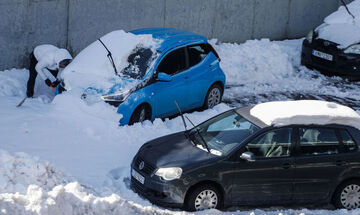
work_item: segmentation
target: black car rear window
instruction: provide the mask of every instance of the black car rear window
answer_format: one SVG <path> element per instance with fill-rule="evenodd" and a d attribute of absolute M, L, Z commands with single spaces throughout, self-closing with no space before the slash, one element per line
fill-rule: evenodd
<path fill-rule="evenodd" d="M 348 152 L 355 151 L 357 147 L 356 148 L 356 144 L 355 142 L 350 135 L 346 130 L 341 129 L 339 132 L 340 132 L 340 137 L 341 135 L 342 140 L 345 150 L 346 151 Z"/>
<path fill-rule="evenodd" d="M 317 155 L 332 154 L 336 154 L 340 152 L 340 142 L 337 137 L 336 132 L 336 130 L 331 128 L 301 128 L 299 129 L 300 141 L 300 146 L 302 155 Z"/>

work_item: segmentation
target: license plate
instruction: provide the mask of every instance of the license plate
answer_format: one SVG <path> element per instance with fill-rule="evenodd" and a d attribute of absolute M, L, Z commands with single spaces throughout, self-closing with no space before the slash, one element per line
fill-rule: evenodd
<path fill-rule="evenodd" d="M 330 61 L 333 61 L 333 56 L 329 54 L 315 50 L 313 50 L 312 53 L 314 56 Z"/>
<path fill-rule="evenodd" d="M 132 169 L 131 173 L 132 177 L 133 177 L 142 184 L 144 184 L 145 178 L 143 176 L 133 169 Z"/>

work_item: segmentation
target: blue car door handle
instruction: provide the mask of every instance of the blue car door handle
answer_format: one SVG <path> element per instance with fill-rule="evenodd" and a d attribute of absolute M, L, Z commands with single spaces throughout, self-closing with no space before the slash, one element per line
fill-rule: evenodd
<path fill-rule="evenodd" d="M 217 59 L 215 60 L 210 64 L 209 63 L 209 67 L 213 67 L 214 66 L 218 63 L 219 63 L 219 60 Z"/>

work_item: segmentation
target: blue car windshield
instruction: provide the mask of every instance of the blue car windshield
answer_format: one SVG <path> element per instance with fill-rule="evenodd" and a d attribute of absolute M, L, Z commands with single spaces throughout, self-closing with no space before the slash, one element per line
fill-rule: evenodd
<path fill-rule="evenodd" d="M 151 64 L 158 55 L 157 53 L 153 53 L 153 52 L 150 48 L 140 47 L 136 47 L 128 57 L 127 61 L 128 65 L 121 71 L 121 75 L 125 76 L 126 78 L 137 79 L 142 79 L 145 75 Z"/>
<path fill-rule="evenodd" d="M 193 142 L 198 145 L 205 149 L 204 140 L 208 147 L 211 152 L 217 152 L 214 154 L 222 155 L 226 155 L 233 149 L 243 142 L 247 138 L 260 129 L 260 128 L 249 121 L 237 113 L 233 110 L 231 110 L 215 117 L 195 127 L 189 131 L 189 136 Z"/>

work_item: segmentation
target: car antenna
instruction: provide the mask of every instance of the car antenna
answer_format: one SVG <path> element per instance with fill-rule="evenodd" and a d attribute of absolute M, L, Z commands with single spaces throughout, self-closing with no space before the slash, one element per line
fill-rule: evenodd
<path fill-rule="evenodd" d="M 174 100 L 174 102 L 176 105 L 180 115 L 181 115 L 184 126 L 185 127 L 185 131 L 187 131 L 187 126 L 182 112 L 176 100 Z"/>
<path fill-rule="evenodd" d="M 118 73 L 113 59 L 112 54 L 110 51 L 102 41 L 100 38 L 98 39 L 100 42 L 104 47 L 107 51 L 108 52 L 107 56 L 110 61 L 112 65 L 116 75 L 118 75 Z"/>
<path fill-rule="evenodd" d="M 344 1 L 345 0 L 341 0 L 342 3 L 345 7 L 347 11 L 352 17 L 354 20 L 355 18 L 356 17 L 352 14 Z"/>

